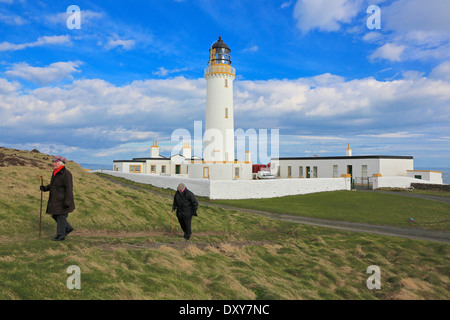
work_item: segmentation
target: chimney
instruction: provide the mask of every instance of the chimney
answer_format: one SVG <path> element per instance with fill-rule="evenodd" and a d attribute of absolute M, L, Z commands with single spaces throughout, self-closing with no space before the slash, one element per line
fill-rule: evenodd
<path fill-rule="evenodd" d="M 153 141 L 153 144 L 151 148 L 151 153 L 150 157 L 153 158 L 159 158 L 159 147 L 157 145 L 157 141 Z"/>
<path fill-rule="evenodd" d="M 352 156 L 352 149 L 350 148 L 350 144 L 348 144 L 348 148 L 346 150 L 346 156 Z"/>
<path fill-rule="evenodd" d="M 190 148 L 189 143 L 185 143 L 182 150 L 182 156 L 186 159 L 191 159 L 192 155 L 191 150 L 191 146 Z"/>
<path fill-rule="evenodd" d="M 251 153 L 250 151 L 246 151 L 245 157 L 245 161 L 246 163 L 250 163 L 251 161 Z"/>

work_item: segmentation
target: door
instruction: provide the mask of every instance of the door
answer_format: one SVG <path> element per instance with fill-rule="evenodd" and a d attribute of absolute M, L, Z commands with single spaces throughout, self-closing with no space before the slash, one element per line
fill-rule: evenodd
<path fill-rule="evenodd" d="M 352 165 L 347 165 L 347 174 L 350 174 L 352 177 Z"/>
<path fill-rule="evenodd" d="M 175 174 L 180 174 L 181 172 L 181 165 L 175 165 Z"/>
<path fill-rule="evenodd" d="M 308 165 L 306 168 L 306 178 L 310 178 L 310 168 Z"/>

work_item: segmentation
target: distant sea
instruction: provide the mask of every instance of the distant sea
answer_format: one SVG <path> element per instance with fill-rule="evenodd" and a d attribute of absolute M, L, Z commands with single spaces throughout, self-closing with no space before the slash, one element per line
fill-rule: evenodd
<path fill-rule="evenodd" d="M 421 167 L 415 169 L 420 170 L 429 170 L 438 171 L 442 172 L 442 177 L 444 185 L 445 184 L 450 184 L 450 168 L 441 168 L 443 167 L 437 168 L 419 168 Z"/>

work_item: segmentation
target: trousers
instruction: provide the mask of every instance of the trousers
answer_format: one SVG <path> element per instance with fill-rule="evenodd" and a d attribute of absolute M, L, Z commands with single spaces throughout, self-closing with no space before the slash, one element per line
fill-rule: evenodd
<path fill-rule="evenodd" d="M 63 214 L 59 215 L 52 215 L 52 217 L 57 223 L 57 236 L 66 236 L 67 230 L 72 228 L 70 224 L 69 224 L 67 220 L 68 214 Z"/>
<path fill-rule="evenodd" d="M 191 224 L 192 216 L 187 217 L 181 216 L 182 217 L 178 217 L 178 220 L 182 229 L 184 233 L 184 237 L 187 241 L 189 239 L 192 233 L 191 230 Z"/>

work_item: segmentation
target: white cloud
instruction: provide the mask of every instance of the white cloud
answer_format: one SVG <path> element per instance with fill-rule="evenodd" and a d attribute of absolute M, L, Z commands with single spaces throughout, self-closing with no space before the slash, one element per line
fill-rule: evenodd
<path fill-rule="evenodd" d="M 185 71 L 189 70 L 188 69 L 187 67 L 185 68 L 176 68 L 171 70 L 163 67 L 159 67 L 157 71 L 153 71 L 152 74 L 155 75 L 162 77 L 164 77 L 170 74 L 177 73 Z"/>
<path fill-rule="evenodd" d="M 72 73 L 77 72 L 81 72 L 77 69 L 82 63 L 78 61 L 70 61 L 68 62 L 57 62 L 50 65 L 46 67 L 35 67 L 31 66 L 24 62 L 15 64 L 7 71 L 4 73 L 8 76 L 21 78 L 31 82 L 43 85 L 68 77 L 70 77 Z"/>
<path fill-rule="evenodd" d="M 19 26 L 23 25 L 27 23 L 27 21 L 20 16 L 16 15 L 3 15 L 1 12 L 0 15 L 0 22 L 2 22 L 9 25 L 14 25 Z"/>
<path fill-rule="evenodd" d="M 50 45 L 65 44 L 70 42 L 70 40 L 69 36 L 65 35 L 61 36 L 46 36 L 40 37 L 34 42 L 25 43 L 19 44 L 15 44 L 8 42 L 4 42 L 0 43 L 0 52 L 7 51 L 13 51 L 22 50 L 31 47 L 37 47 L 41 46 Z"/>
<path fill-rule="evenodd" d="M 109 50 L 113 49 L 117 47 L 122 47 L 122 49 L 127 50 L 129 50 L 133 48 L 135 44 L 135 40 L 123 40 L 119 39 L 113 40 L 111 38 L 105 46 L 105 49 Z"/>
<path fill-rule="evenodd" d="M 387 7 L 382 7 L 382 17 L 386 29 L 406 33 L 415 32 L 440 33 L 446 34 L 447 38 L 450 27 L 450 21 L 447 14 L 450 12 L 450 2 L 447 0 L 397 0 Z"/>
<path fill-rule="evenodd" d="M 394 132 L 396 133 L 391 133 L 375 134 L 365 135 L 361 135 L 359 136 L 367 137 L 386 138 L 412 138 L 421 137 L 425 135 L 423 134 L 414 134 L 406 132 Z"/>
<path fill-rule="evenodd" d="M 351 22 L 361 10 L 361 0 L 335 0 L 331 1 L 325 0 L 298 0 L 294 8 L 294 18 L 297 19 L 297 27 L 305 33 L 309 32 L 311 30 L 318 29 L 322 31 L 335 31 L 340 30 L 342 24 Z"/>
<path fill-rule="evenodd" d="M 450 12 L 450 1 L 446 0 L 397 0 L 386 6 L 380 4 L 382 24 L 382 29 L 378 36 L 365 35 L 363 40 L 367 41 L 376 42 L 384 45 L 376 50 L 369 58 L 382 58 L 394 61 L 412 60 L 411 61 L 421 60 L 425 61 L 432 60 L 450 59 L 450 20 L 447 13 Z M 403 52 L 404 48 L 408 48 L 408 54 L 401 56 Z"/>
<path fill-rule="evenodd" d="M 292 4 L 292 0 L 285 2 L 283 2 L 280 7 L 282 9 L 284 9 L 290 7 Z"/>
<path fill-rule="evenodd" d="M 259 49 L 260 48 L 256 45 L 249 47 L 242 50 L 242 52 L 246 52 L 253 53 L 257 52 Z"/>
<path fill-rule="evenodd" d="M 386 44 L 379 48 L 375 50 L 375 52 L 370 55 L 369 59 L 373 61 L 373 60 L 380 59 L 384 59 L 392 61 L 401 61 L 403 52 L 408 48 L 404 45 L 401 45 L 393 43 L 386 43 Z"/>
<path fill-rule="evenodd" d="M 430 74 L 430 78 L 437 79 L 445 80 L 450 82 L 450 61 L 445 61 L 439 65 L 432 70 Z"/>

